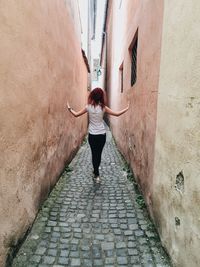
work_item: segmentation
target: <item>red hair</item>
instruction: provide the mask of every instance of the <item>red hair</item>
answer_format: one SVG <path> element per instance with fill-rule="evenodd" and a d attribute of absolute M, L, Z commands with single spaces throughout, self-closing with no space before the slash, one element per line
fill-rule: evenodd
<path fill-rule="evenodd" d="M 97 88 L 93 89 L 90 93 L 88 97 L 88 104 L 93 105 L 95 108 L 95 106 L 100 105 L 102 109 L 105 107 L 105 95 L 104 91 L 100 88 Z"/>

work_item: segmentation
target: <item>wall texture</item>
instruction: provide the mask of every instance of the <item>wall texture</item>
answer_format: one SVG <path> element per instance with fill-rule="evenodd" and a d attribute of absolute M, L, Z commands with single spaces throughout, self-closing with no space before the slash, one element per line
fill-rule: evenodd
<path fill-rule="evenodd" d="M 200 243 L 200 164 L 200 129 L 199 125 L 200 115 L 200 92 L 199 88 L 200 80 L 200 49 L 199 45 L 200 41 L 200 3 L 198 0 L 190 1 L 185 0 L 176 2 L 172 1 L 165 1 L 164 12 L 163 33 L 159 90 L 158 103 L 155 163 L 153 189 L 153 210 L 155 221 L 159 227 L 159 231 L 163 242 L 167 248 L 176 266 L 185 267 L 191 266 L 196 267 L 200 266 L 200 257 L 199 253 Z"/>
<path fill-rule="evenodd" d="M 200 69 L 200 51 L 199 47 L 200 39 L 200 4 L 198 0 L 192 1 L 162 1 L 158 0 L 148 1 L 124 1 L 119 5 L 120 1 L 109 1 L 107 24 L 107 42 L 108 46 L 107 69 L 107 89 L 109 97 L 109 104 L 113 110 L 117 110 L 125 106 L 129 99 L 131 107 L 129 111 L 120 118 L 110 118 L 112 130 L 117 143 L 121 151 L 130 163 L 143 192 L 150 212 L 157 226 L 163 244 L 169 253 L 175 266 L 182 267 L 198 267 L 200 262 L 199 248 L 200 244 L 200 206 L 200 185 L 199 181 L 200 173 L 200 133 L 199 129 L 200 107 L 200 93 L 199 89 L 200 79 L 199 73 Z M 137 80 L 134 86 L 130 86 L 131 66 L 129 47 L 138 28 L 138 43 Z M 121 93 L 120 71 L 123 67 L 123 92 Z"/>
<path fill-rule="evenodd" d="M 31 0 L 27 1 L 1 0 L 0 5 L 0 87 L 0 148 L 1 152 L 0 159 L 0 266 L 4 266 L 7 255 L 11 247 L 15 246 L 19 240 L 24 234 L 33 221 L 42 202 L 46 197 L 56 182 L 66 162 L 68 162 L 80 144 L 86 131 L 87 121 L 86 116 L 76 119 L 65 109 L 67 100 L 76 110 L 85 105 L 87 96 L 87 70 L 82 56 L 80 43 L 75 32 L 74 20 L 71 15 L 66 2 L 61 0 L 47 1 L 39 0 L 35 1 Z M 76 25 L 81 25 L 79 20 Z"/>
<path fill-rule="evenodd" d="M 121 151 L 130 163 L 145 195 L 148 205 L 151 205 L 152 184 L 153 176 L 153 165 L 155 141 L 157 99 L 159 78 L 160 54 L 162 26 L 163 8 L 163 1 L 158 0 L 154 1 L 142 1 L 137 0 L 133 1 L 123 1 L 120 7 L 118 1 L 112 1 L 109 5 L 107 24 L 108 61 L 107 66 L 108 70 L 107 75 L 107 87 L 109 98 L 109 104 L 112 109 L 118 110 L 126 106 L 128 101 L 130 101 L 130 108 L 127 113 L 118 118 L 110 118 L 112 130 L 117 143 Z M 135 84 L 131 87 L 131 55 L 129 49 L 137 31 L 138 31 L 138 44 L 137 79 Z M 121 93 L 120 69 L 123 64 L 123 92 Z"/>

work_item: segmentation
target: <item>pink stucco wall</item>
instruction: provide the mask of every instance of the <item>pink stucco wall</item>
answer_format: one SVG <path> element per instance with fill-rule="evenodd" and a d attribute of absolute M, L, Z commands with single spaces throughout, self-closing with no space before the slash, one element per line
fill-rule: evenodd
<path fill-rule="evenodd" d="M 50 1 L 36 0 L 22 0 L 18 1 L 8 0 L 1 0 L 0 5 L 0 78 L 0 149 L 1 153 L 0 158 L 0 266 L 4 266 L 6 257 L 10 247 L 16 245 L 17 241 L 26 231 L 33 221 L 42 202 L 46 197 L 56 182 L 66 162 L 68 162 L 80 144 L 86 130 L 87 123 L 86 116 L 75 120 L 65 108 L 68 100 L 75 109 L 81 108 L 86 102 L 87 94 L 87 70 L 81 52 L 81 46 L 74 29 L 74 22 L 65 1 L 59 0 Z"/>
<path fill-rule="evenodd" d="M 117 143 L 121 151 L 130 163 L 133 170 L 144 194 L 151 211 L 152 180 L 153 178 L 153 165 L 155 141 L 157 100 L 158 90 L 161 40 L 163 12 L 163 1 L 158 0 L 152 1 L 126 0 L 128 1 L 122 1 L 121 8 L 117 1 L 111 1 L 109 5 L 108 12 L 107 27 L 108 59 L 107 66 L 108 70 L 107 75 L 107 87 L 109 98 L 109 104 L 112 109 L 119 110 L 127 105 L 130 100 L 130 108 L 127 113 L 118 118 L 110 118 L 112 130 Z M 138 28 L 137 73 L 137 80 L 135 85 L 131 88 L 131 61 L 129 48 L 137 30 Z M 124 92 L 120 93 L 120 67 L 123 62 L 123 84 Z"/>

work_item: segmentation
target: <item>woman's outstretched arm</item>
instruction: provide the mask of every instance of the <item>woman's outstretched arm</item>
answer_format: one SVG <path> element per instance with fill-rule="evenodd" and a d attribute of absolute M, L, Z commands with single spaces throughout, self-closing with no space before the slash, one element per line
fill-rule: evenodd
<path fill-rule="evenodd" d="M 129 108 L 129 103 L 128 106 L 124 109 L 120 111 L 116 112 L 115 112 L 111 109 L 106 106 L 105 107 L 105 112 L 111 115 L 115 116 L 119 116 L 125 113 Z"/>
<path fill-rule="evenodd" d="M 86 107 L 81 110 L 77 112 L 72 109 L 69 104 L 70 103 L 67 103 L 67 107 L 70 112 L 74 117 L 78 117 L 86 113 L 87 111 Z"/>

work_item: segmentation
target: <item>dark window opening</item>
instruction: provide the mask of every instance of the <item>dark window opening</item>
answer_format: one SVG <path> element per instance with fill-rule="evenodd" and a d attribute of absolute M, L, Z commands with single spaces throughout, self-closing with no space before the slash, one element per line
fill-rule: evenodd
<path fill-rule="evenodd" d="M 136 38 L 136 39 L 131 50 L 130 49 L 131 55 L 131 86 L 132 86 L 136 83 L 137 75 L 137 52 L 138 38 Z"/>
<path fill-rule="evenodd" d="M 123 63 L 122 63 L 119 69 L 120 71 L 120 90 L 122 94 L 123 92 Z"/>

